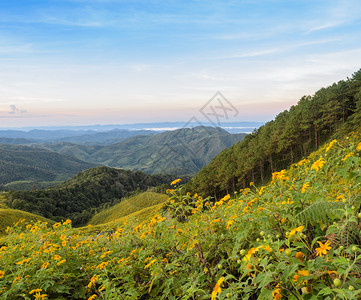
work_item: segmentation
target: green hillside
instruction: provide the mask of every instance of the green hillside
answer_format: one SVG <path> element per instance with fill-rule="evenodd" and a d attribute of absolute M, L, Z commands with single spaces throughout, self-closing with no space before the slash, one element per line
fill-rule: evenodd
<path fill-rule="evenodd" d="M 151 187 L 155 187 L 167 183 L 172 180 L 171 176 L 165 174 L 161 175 L 150 175 L 137 171 L 124 170 L 105 167 L 96 167 L 82 172 L 60 185 L 43 190 L 21 191 L 11 191 L 8 195 L 8 199 L 7 203 L 10 208 L 22 210 L 38 214 L 53 220 L 58 221 L 69 218 L 72 219 L 74 225 L 79 226 L 86 224 L 95 212 L 100 209 L 115 203 L 132 192 L 137 191 L 144 191 Z"/>
<path fill-rule="evenodd" d="M 89 222 L 89 224 L 95 225 L 102 224 L 114 221 L 123 217 L 128 216 L 139 211 L 164 203 L 168 199 L 167 195 L 151 192 L 145 192 L 122 200 L 121 202 L 107 209 L 101 211 L 93 216 Z"/>
<path fill-rule="evenodd" d="M 346 80 L 342 80 L 326 88 L 322 88 L 312 96 L 305 96 L 300 99 L 298 104 L 281 113 L 277 117 L 249 135 L 241 142 L 220 153 L 214 160 L 197 174 L 189 185 L 189 190 L 196 189 L 204 196 L 209 195 L 217 197 L 236 191 L 238 186 L 246 187 L 250 181 L 259 184 L 263 184 L 270 179 L 272 172 L 282 170 L 303 157 L 307 156 L 335 134 L 342 136 L 347 130 L 361 124 L 361 69 Z"/>
<path fill-rule="evenodd" d="M 16 181 L 31 181 L 35 182 L 48 181 L 65 180 L 86 169 L 94 167 L 95 164 L 85 162 L 69 156 L 65 156 L 55 152 L 39 148 L 24 146 L 0 144 L 0 186 Z"/>
<path fill-rule="evenodd" d="M 220 128 L 206 127 L 200 126 L 193 128 L 187 128 L 150 135 L 140 135 L 129 138 L 119 143 L 103 146 L 94 146 L 78 145 L 66 143 L 58 143 L 46 146 L 53 150 L 63 154 L 70 155 L 82 160 L 114 167 L 120 167 L 125 169 L 138 170 L 151 174 L 163 173 L 166 169 L 167 173 L 182 175 L 193 175 L 209 162 L 224 149 L 242 140 L 247 134 L 230 134 L 226 131 Z"/>
<path fill-rule="evenodd" d="M 43 217 L 23 211 L 19 210 L 9 209 L 4 209 L 0 208 L 0 236 L 5 235 L 5 232 L 8 226 L 14 226 L 18 221 L 20 225 L 21 224 L 25 224 L 29 223 L 34 222 L 34 223 L 39 221 L 43 222 L 47 222 L 50 224 L 54 223 L 54 222 Z"/>
<path fill-rule="evenodd" d="M 134 216 L 110 223 L 108 227 L 72 229 L 69 221 L 55 224 L 51 230 L 40 224 L 21 230 L 16 226 L 8 231 L 6 238 L 0 240 L 1 244 L 0 290 L 2 299 L 10 299 L 19 294 L 27 295 L 31 292 L 53 299 L 264 299 L 359 299 L 361 294 L 361 206 L 361 132 L 352 132 L 341 139 L 333 140 L 289 168 L 273 173 L 271 183 L 258 187 L 253 184 L 219 200 L 205 199 L 195 194 L 183 194 L 184 187 L 175 183 L 163 208 L 164 213 L 154 215 L 152 219 L 140 223 Z"/>

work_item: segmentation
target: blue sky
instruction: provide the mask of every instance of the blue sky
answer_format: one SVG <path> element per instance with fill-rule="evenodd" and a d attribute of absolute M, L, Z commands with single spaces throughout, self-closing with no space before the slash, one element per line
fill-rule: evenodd
<path fill-rule="evenodd" d="M 263 1 L 181 1 L 69 0 L 55 1 L 12 0 L 0 2 L 0 127 L 19 126 L 68 125 L 172 121 L 186 121 L 193 117 L 201 118 L 200 109 L 219 90 L 239 112 L 237 117 L 228 121 L 270 120 L 278 113 L 296 103 L 305 94 L 312 94 L 320 88 L 351 75 L 361 67 L 361 2 L 357 0 L 341 1 L 279 1 L 275 0 Z"/>

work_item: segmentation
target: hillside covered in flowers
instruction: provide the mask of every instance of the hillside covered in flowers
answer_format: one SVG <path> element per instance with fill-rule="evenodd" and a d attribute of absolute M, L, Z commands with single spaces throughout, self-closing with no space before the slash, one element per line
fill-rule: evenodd
<path fill-rule="evenodd" d="M 51 225 L 45 223 L 21 224 L 7 228 L 7 235 L 0 239 L 0 299 L 276 299 L 360 299 L 361 289 L 360 209 L 361 199 L 361 132 L 352 132 L 343 138 L 331 141 L 304 159 L 294 164 L 290 168 L 273 173 L 272 180 L 266 185 L 257 187 L 253 184 L 215 202 L 212 198 L 203 198 L 194 193 L 184 193 L 180 180 L 172 182 L 173 189 L 168 191 L 169 198 L 157 214 L 140 223 L 137 218 L 127 217 L 100 227 L 91 226 L 73 229 L 69 220 Z"/>

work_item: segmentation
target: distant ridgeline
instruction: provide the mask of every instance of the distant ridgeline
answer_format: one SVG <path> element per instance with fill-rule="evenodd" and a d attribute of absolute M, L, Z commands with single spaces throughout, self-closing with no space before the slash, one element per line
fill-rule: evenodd
<path fill-rule="evenodd" d="M 16 190 L 47 187 L 57 181 L 66 180 L 80 171 L 99 165 L 142 171 L 149 174 L 160 174 L 165 172 L 179 176 L 188 175 L 193 176 L 223 150 L 242 140 L 247 135 L 244 133 L 232 134 L 221 128 L 201 126 L 190 128 L 184 128 L 158 133 L 147 130 L 132 131 L 122 130 L 112 130 L 105 132 L 91 132 L 64 130 L 32 130 L 27 132 L 12 130 L 0 130 L 0 186 L 3 185 L 7 188 Z"/>
<path fill-rule="evenodd" d="M 69 143 L 57 143 L 44 146 L 51 150 L 89 162 L 132 170 L 139 170 L 151 174 L 163 173 L 165 169 L 169 173 L 179 175 L 193 175 L 206 165 L 218 154 L 223 150 L 242 140 L 247 135 L 243 133 L 237 134 L 230 134 L 225 129 L 211 127 L 199 126 L 192 128 L 186 128 L 149 135 L 139 135 L 131 137 L 123 141 L 113 144 L 101 146 L 97 145 L 80 145 Z"/>
<path fill-rule="evenodd" d="M 322 88 L 312 96 L 305 96 L 300 99 L 298 104 L 281 113 L 273 120 L 260 127 L 251 134 L 246 136 L 244 140 L 223 151 L 213 159 L 211 163 L 198 172 L 187 186 L 187 190 L 194 190 L 204 196 L 208 195 L 218 197 L 236 191 L 241 187 L 246 187 L 251 181 L 263 185 L 265 181 L 271 178 L 272 172 L 284 169 L 301 158 L 306 156 L 316 149 L 334 135 L 342 136 L 344 132 L 361 127 L 361 69 L 346 80 L 342 80 L 326 88 Z"/>
<path fill-rule="evenodd" d="M 61 181 L 75 175 L 79 172 L 96 166 L 96 164 L 85 162 L 73 157 L 65 156 L 55 152 L 40 148 L 16 145 L 12 145 L 0 144 L 0 189 L 10 182 L 19 181 L 32 181 L 36 182 L 45 181 Z"/>
<path fill-rule="evenodd" d="M 21 191 L 13 191 L 8 194 L 6 203 L 10 208 L 22 210 L 37 214 L 56 221 L 71 219 L 74 225 L 78 226 L 86 224 L 95 212 L 100 209 L 113 204 L 123 197 L 134 191 L 144 191 L 151 187 L 155 187 L 164 184 L 168 184 L 175 178 L 168 175 L 149 175 L 139 171 L 133 172 L 133 171 L 117 169 L 106 167 L 96 167 L 80 173 L 71 179 L 55 187 L 49 188 L 45 190 Z"/>

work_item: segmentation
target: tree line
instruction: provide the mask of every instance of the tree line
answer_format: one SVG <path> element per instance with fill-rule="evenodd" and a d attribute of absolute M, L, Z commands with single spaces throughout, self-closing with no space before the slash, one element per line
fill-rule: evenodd
<path fill-rule="evenodd" d="M 211 163 L 198 172 L 187 186 L 187 190 L 195 191 L 204 196 L 212 196 L 216 198 L 249 186 L 250 182 L 263 185 L 271 177 L 273 172 L 282 170 L 314 151 L 332 136 L 336 134 L 341 135 L 351 128 L 359 128 L 361 123 L 361 69 L 348 78 L 325 88 L 321 88 L 312 96 L 303 96 L 297 104 L 277 115 L 275 119 L 255 130 L 242 141 L 223 151 L 213 159 Z"/>

